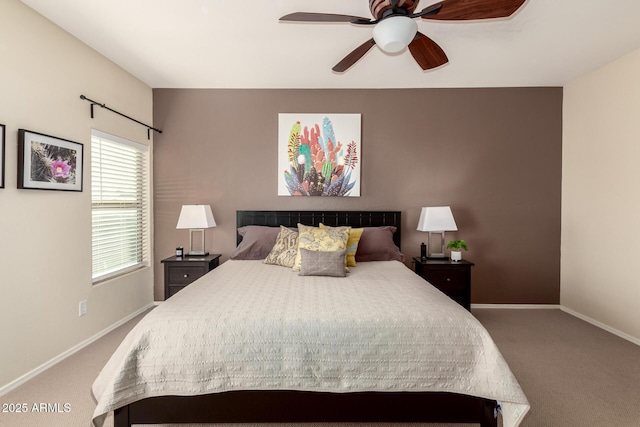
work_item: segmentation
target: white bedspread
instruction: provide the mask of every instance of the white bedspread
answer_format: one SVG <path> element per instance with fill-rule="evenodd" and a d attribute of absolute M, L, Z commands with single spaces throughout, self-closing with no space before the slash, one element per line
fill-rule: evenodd
<path fill-rule="evenodd" d="M 237 261 L 229 260 L 152 311 L 131 331 L 103 369 L 92 388 L 97 402 L 93 423 L 99 427 L 109 411 L 144 398 L 162 395 L 193 395 L 238 390 L 293 390 L 339 392 L 376 391 L 445 391 L 494 399 L 503 403 L 504 427 L 517 426 L 529 409 L 529 404 L 519 385 L 486 330 L 472 315 L 397 261 L 358 263 L 345 278 L 302 277 L 288 268 L 264 264 L 260 261 Z"/>

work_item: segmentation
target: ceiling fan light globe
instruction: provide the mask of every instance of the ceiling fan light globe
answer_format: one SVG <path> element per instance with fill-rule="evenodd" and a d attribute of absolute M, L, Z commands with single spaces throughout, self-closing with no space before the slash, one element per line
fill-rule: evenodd
<path fill-rule="evenodd" d="M 414 38 L 417 32 L 417 23 L 411 18 L 403 16 L 393 16 L 385 19 L 378 23 L 373 30 L 373 38 L 377 45 L 384 51 L 388 53 L 393 53 L 400 52 L 408 46 Z"/>

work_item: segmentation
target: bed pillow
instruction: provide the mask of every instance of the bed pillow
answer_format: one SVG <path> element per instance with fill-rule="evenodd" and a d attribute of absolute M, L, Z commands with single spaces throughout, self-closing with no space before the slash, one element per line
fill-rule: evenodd
<path fill-rule="evenodd" d="M 283 226 L 280 226 L 280 231 L 270 252 L 264 260 L 265 264 L 279 265 L 291 268 L 294 266 L 298 250 L 298 232 Z"/>
<path fill-rule="evenodd" d="M 299 237 L 298 240 L 298 250 L 295 262 L 293 268 L 294 271 L 300 271 L 301 263 L 301 259 L 300 248 L 317 251 L 333 251 L 345 249 L 349 235 L 350 227 L 335 227 L 323 229 L 316 227 L 306 226 L 302 224 L 298 224 Z M 343 264 L 346 269 L 346 256 Z"/>
<path fill-rule="evenodd" d="M 251 225 L 238 228 L 237 232 L 243 239 L 230 256 L 230 259 L 243 260 L 254 260 L 265 259 L 272 249 L 280 232 L 280 227 L 258 226 Z"/>
<path fill-rule="evenodd" d="M 344 249 L 333 251 L 316 251 L 300 248 L 301 259 L 300 276 L 319 276 L 342 277 L 346 277 L 345 265 L 344 265 L 346 250 Z"/>
<path fill-rule="evenodd" d="M 393 241 L 393 235 L 397 228 L 393 226 L 384 226 L 380 227 L 365 227 L 359 242 L 355 258 L 356 262 L 375 261 L 386 261 L 395 260 L 404 262 L 405 258 Z"/>
<path fill-rule="evenodd" d="M 356 266 L 356 261 L 355 257 L 357 250 L 359 241 L 362 235 L 364 228 L 351 228 L 349 234 L 348 241 L 347 239 L 346 258 L 347 266 L 352 267 Z M 319 223 L 320 228 L 330 228 L 332 227 Z"/>

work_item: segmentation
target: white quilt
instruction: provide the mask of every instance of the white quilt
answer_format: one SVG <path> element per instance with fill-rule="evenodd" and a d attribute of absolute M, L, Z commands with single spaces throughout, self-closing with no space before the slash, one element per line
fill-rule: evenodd
<path fill-rule="evenodd" d="M 193 395 L 238 390 L 290 390 L 340 392 L 380 391 L 442 391 L 472 395 L 502 401 L 504 427 L 517 426 L 529 409 L 529 404 L 518 383 L 484 327 L 468 312 L 397 261 L 358 263 L 345 278 L 301 276 L 287 268 L 264 264 L 260 261 L 236 261 L 230 260 L 195 282 L 152 311 L 130 332 L 94 382 L 93 393 L 98 403 L 94 413 L 94 425 L 101 426 L 108 412 L 140 399 L 162 395 Z"/>

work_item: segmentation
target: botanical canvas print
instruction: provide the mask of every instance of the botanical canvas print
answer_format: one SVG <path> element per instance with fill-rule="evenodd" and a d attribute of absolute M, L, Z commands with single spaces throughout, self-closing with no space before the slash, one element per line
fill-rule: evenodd
<path fill-rule="evenodd" d="M 83 145 L 78 143 L 20 129 L 19 134 L 19 179 L 18 188 L 50 189 L 56 190 L 82 191 L 82 175 Z"/>
<path fill-rule="evenodd" d="M 279 113 L 278 154 L 278 196 L 323 196 L 356 197 L 360 196 L 361 139 L 361 114 L 299 114 Z"/>

